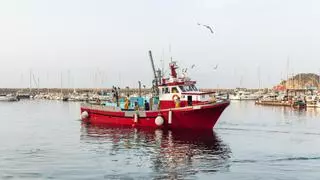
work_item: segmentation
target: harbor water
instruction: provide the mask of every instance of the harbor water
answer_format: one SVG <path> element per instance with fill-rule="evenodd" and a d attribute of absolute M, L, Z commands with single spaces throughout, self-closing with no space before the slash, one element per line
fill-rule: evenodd
<path fill-rule="evenodd" d="M 42 100 L 25 100 L 17 102 L 0 102 L 0 179 L 123 179 L 127 180 L 134 179 L 238 179 L 246 180 L 265 179 L 293 180 L 298 179 L 320 179 L 320 109 L 294 110 L 289 107 L 271 107 L 254 105 L 254 102 L 232 102 L 222 115 L 213 131 L 205 132 L 174 130 L 160 130 L 112 127 L 100 127 L 83 124 L 79 120 L 80 104 L 75 102 L 46 101 Z"/>

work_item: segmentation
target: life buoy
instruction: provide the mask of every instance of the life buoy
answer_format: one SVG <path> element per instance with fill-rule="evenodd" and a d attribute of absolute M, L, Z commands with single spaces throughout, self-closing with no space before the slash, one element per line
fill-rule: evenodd
<path fill-rule="evenodd" d="M 88 118 L 89 116 L 88 112 L 87 111 L 83 111 L 81 114 L 80 119 L 83 120 Z"/>
<path fill-rule="evenodd" d="M 160 116 L 157 116 L 155 120 L 155 124 L 158 126 L 162 126 L 164 124 L 164 120 L 162 116 L 158 115 Z"/>
<path fill-rule="evenodd" d="M 174 101 L 179 98 L 180 99 L 179 95 L 175 94 L 172 96 L 172 100 Z"/>

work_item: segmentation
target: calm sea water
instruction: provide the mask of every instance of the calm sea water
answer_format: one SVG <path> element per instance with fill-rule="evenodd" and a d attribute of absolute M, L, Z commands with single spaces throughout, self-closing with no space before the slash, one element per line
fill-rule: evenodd
<path fill-rule="evenodd" d="M 151 130 L 145 129 L 106 127 L 96 127 L 82 124 L 78 119 L 79 115 L 79 104 L 50 101 L 22 101 L 18 102 L 0 102 L 0 179 L 129 179 L 241 179 L 245 180 L 256 179 L 281 179 L 285 180 L 304 179 L 320 179 L 320 109 L 309 109 L 305 111 L 297 111 L 289 108 L 256 106 L 251 102 L 232 102 L 212 132 L 174 131 Z"/>

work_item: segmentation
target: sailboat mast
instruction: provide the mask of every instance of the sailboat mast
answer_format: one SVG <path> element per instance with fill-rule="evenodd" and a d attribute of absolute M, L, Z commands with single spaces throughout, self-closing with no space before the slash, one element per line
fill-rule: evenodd
<path fill-rule="evenodd" d="M 319 86 L 320 84 L 320 70 L 319 68 L 319 72 L 318 79 L 319 77 L 318 82 L 318 88 L 320 88 Z"/>
<path fill-rule="evenodd" d="M 302 84 L 301 73 L 299 73 L 299 81 L 298 85 L 299 83 L 299 88 L 302 89 Z"/>
<path fill-rule="evenodd" d="M 258 81 L 259 89 L 260 91 L 261 88 L 261 79 L 260 70 L 260 66 L 258 66 L 258 79 L 259 83 Z"/>
<path fill-rule="evenodd" d="M 32 85 L 32 71 L 30 68 L 29 77 L 29 90 L 31 93 Z"/>
<path fill-rule="evenodd" d="M 289 86 L 289 82 L 288 84 L 289 78 L 289 55 L 287 58 L 287 74 L 286 87 L 288 89 L 287 85 L 288 86 Z"/>
<path fill-rule="evenodd" d="M 62 72 L 60 72 L 60 89 L 62 95 Z"/>

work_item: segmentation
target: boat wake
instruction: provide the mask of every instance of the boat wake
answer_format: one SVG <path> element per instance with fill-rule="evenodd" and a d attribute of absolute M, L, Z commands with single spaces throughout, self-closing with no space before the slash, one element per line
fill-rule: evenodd
<path fill-rule="evenodd" d="M 245 128 L 228 128 L 230 127 L 226 128 L 220 127 L 219 129 L 218 127 L 214 129 L 219 130 L 227 130 L 236 131 L 240 131 L 251 132 L 249 131 L 255 132 L 259 132 L 276 133 L 286 134 L 293 133 L 297 134 L 312 135 L 319 136 L 320 134 L 320 133 L 316 132 L 299 131 L 297 130 L 290 130 L 286 131 L 282 130 L 266 129 L 261 129 Z"/>
<path fill-rule="evenodd" d="M 295 161 L 307 161 L 316 160 L 320 160 L 320 156 L 311 157 L 307 157 L 299 156 L 301 157 L 297 156 L 299 157 L 288 157 L 275 159 L 263 160 L 253 160 L 249 159 L 237 160 L 233 160 L 230 162 L 235 163 L 245 163 L 243 164 L 252 163 L 264 163 L 273 162 L 271 163 L 278 162 Z"/>
<path fill-rule="evenodd" d="M 270 161 L 274 162 L 287 161 L 299 161 L 314 160 L 319 160 L 320 158 L 320 157 L 289 157 L 287 158 L 283 158 L 272 160 Z"/>

